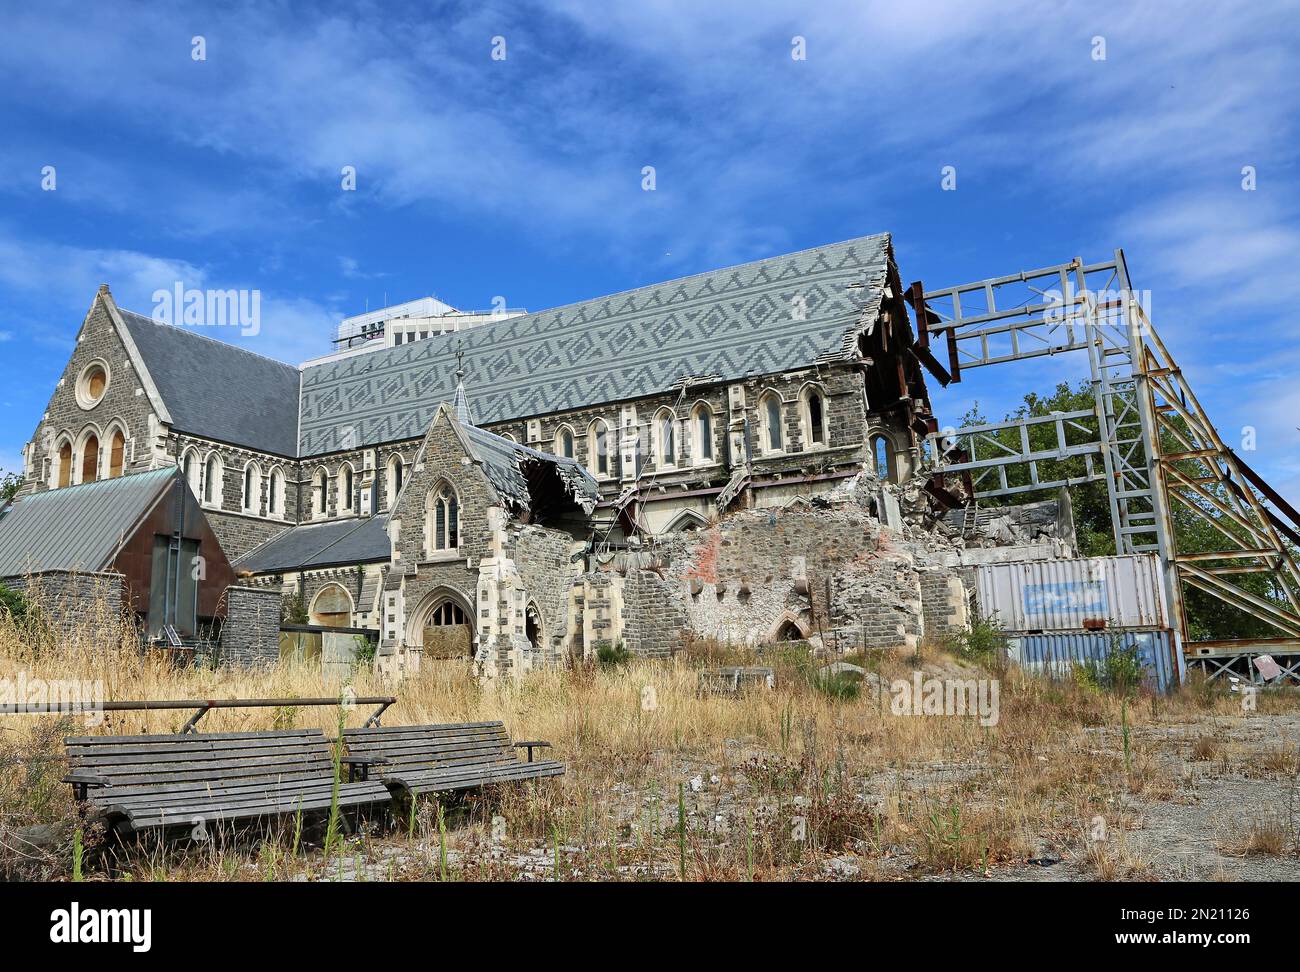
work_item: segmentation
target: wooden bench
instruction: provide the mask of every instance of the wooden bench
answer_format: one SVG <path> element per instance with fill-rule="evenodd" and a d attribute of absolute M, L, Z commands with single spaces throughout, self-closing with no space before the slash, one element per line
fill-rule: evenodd
<path fill-rule="evenodd" d="M 63 781 L 73 785 L 76 799 L 86 801 L 118 832 L 272 818 L 331 809 L 334 774 L 332 747 L 319 730 L 283 731 L 166 736 L 154 735 L 70 737 L 65 740 L 70 771 Z M 390 792 L 380 781 L 340 782 L 337 805 L 343 810 L 391 802 Z M 342 768 L 344 779 L 353 774 Z"/>
<path fill-rule="evenodd" d="M 563 775 L 566 766 L 557 760 L 533 761 L 533 749 L 550 747 L 550 743 L 539 741 L 511 742 L 502 722 L 404 726 L 347 729 L 343 735 L 351 763 L 364 779 L 373 766 L 396 797 L 411 797 L 436 792 L 472 788 L 492 784 Z M 521 761 L 513 751 L 517 748 L 528 748 L 528 762 Z"/>

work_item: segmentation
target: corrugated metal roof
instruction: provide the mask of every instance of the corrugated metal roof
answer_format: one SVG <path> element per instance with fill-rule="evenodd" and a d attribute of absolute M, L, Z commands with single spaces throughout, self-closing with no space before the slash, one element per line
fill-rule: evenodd
<path fill-rule="evenodd" d="M 18 500 L 0 519 L 0 577 L 11 577 L 56 570 L 98 571 L 107 567 L 111 558 L 134 527 L 179 472 L 173 466 L 149 472 L 42 492 Z"/>
<path fill-rule="evenodd" d="M 370 563 L 390 560 L 390 543 L 387 531 L 388 515 L 379 515 L 362 520 L 350 519 L 298 526 L 287 530 L 246 554 L 233 564 L 237 569 L 260 573 L 281 573 L 316 567 Z"/>
<path fill-rule="evenodd" d="M 463 346 L 465 385 L 480 425 L 660 393 L 683 379 L 735 380 L 750 374 L 778 373 L 853 355 L 857 333 L 876 319 L 891 260 L 890 236 L 880 234 L 678 279 L 307 368 L 302 373 L 300 456 L 313 456 L 353 446 L 418 437 L 427 429 L 439 404 L 455 398 L 455 351 Z"/>
<path fill-rule="evenodd" d="M 192 329 L 155 322 L 149 317 L 119 309 L 125 324 L 171 416 L 176 430 L 288 457 L 297 457 L 297 426 L 299 406 L 299 369 L 196 332 Z"/>

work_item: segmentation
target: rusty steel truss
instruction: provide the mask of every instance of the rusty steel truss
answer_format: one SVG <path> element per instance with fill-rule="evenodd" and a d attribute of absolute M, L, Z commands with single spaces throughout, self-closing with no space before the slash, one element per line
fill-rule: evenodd
<path fill-rule="evenodd" d="M 1294 671 L 1300 656 L 1300 574 L 1295 557 L 1300 541 L 1300 515 L 1223 442 L 1149 318 L 1149 301 L 1132 290 L 1122 250 L 1112 260 L 1086 265 L 1082 260 L 930 291 L 915 283 L 908 294 L 926 347 L 947 345 L 946 383 L 960 381 L 965 370 L 1074 352 L 1086 354 L 1093 393 L 1093 408 L 930 432 L 925 449 L 936 472 L 968 476 L 976 497 L 1010 496 L 1097 481 L 1105 481 L 1117 553 L 1156 553 L 1163 568 L 1167 615 L 1190 665 L 1200 665 L 1211 678 L 1228 674 L 1259 681 L 1252 659 L 1263 652 L 1278 655 L 1285 671 Z M 1204 593 L 1225 609 L 1264 622 L 1277 636 L 1193 642 L 1183 607 L 1188 588 Z M 1240 581 L 1251 574 L 1267 576 L 1268 598 L 1243 588 Z M 1189 523 L 1216 542 L 1188 542 Z M 1082 458 L 1082 470 L 1058 468 L 1062 460 Z"/>

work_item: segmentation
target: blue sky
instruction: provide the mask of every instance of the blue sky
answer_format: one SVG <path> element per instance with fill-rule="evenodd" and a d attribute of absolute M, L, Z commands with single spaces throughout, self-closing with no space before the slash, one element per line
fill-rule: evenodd
<path fill-rule="evenodd" d="M 213 11 L 109 3 L 6 5 L 0 71 L 0 468 L 16 470 L 99 282 L 108 282 L 121 305 L 149 313 L 153 291 L 174 285 L 261 290 L 263 323 L 259 335 L 216 334 L 293 363 L 323 353 L 339 317 L 430 293 L 463 308 L 551 306 L 711 268 L 884 230 L 892 231 L 903 279 L 949 284 L 1125 249 L 1135 287 L 1151 291 L 1154 321 L 1229 443 L 1256 427 L 1255 466 L 1300 500 L 1300 334 L 1300 193 L 1297 176 L 1300 33 L 1294 7 L 1279 3 L 709 3 L 655 0 L 620 5 L 558 1 L 541 4 L 225 4 Z M 1025 390 L 1045 390 L 1086 365 L 1066 359 L 982 371 L 933 397 L 942 420 L 954 421 L 978 398 L 985 414 L 999 418 Z M 341 190 L 341 168 L 356 166 L 357 191 Z M 957 191 L 941 190 L 941 169 L 956 167 Z M 656 191 L 642 191 L 643 166 L 656 167 Z M 42 190 L 42 167 L 55 166 L 57 189 Z M 1257 189 L 1242 190 L 1242 167 L 1256 169 Z M 791 58 L 793 36 L 806 38 L 806 60 Z M 505 37 L 505 60 L 492 59 L 493 37 Z M 205 39 L 206 60 L 192 58 L 194 36 Z M 1105 38 L 1105 60 L 1094 60 L 1094 37 Z"/>

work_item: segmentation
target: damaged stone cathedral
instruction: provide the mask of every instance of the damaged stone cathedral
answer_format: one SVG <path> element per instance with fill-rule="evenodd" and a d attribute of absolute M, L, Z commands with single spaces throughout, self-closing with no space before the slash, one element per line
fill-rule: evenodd
<path fill-rule="evenodd" d="M 234 615 L 257 594 L 300 598 L 312 624 L 378 631 L 378 663 L 397 674 L 437 660 L 472 659 L 476 672 L 491 677 L 590 657 L 603 643 L 650 655 L 669 654 L 692 636 L 750 645 L 800 638 L 843 648 L 905 646 L 967 625 L 966 569 L 997 539 L 952 541 L 951 509 L 960 484 L 927 478 L 924 436 L 937 430 L 924 375 L 932 360 L 914 332 L 889 235 L 880 234 L 709 272 L 535 313 L 464 314 L 432 298 L 377 313 L 341 333 L 334 353 L 295 367 L 119 307 L 105 285 L 94 298 L 65 371 L 28 446 L 17 510 L 52 491 L 170 469 L 192 494 L 237 577 L 217 616 L 197 620 L 225 633 L 232 657 L 274 656 L 275 643 L 235 645 L 232 632 L 257 630 Z M 1018 530 L 1010 542 L 1071 552 L 1068 506 L 1049 502 L 1030 533 Z"/>

